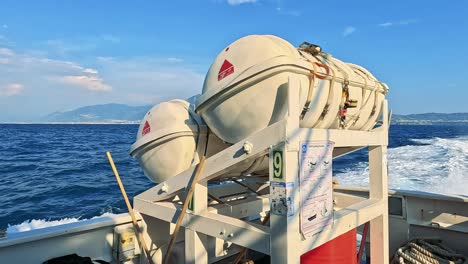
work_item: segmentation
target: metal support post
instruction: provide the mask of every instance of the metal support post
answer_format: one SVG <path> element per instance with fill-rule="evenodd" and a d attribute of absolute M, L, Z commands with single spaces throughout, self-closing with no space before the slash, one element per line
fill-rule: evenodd
<path fill-rule="evenodd" d="M 388 217 L 388 198 L 387 175 L 387 165 L 386 156 L 387 146 L 376 146 L 374 147 L 369 147 L 369 173 L 370 199 L 377 199 L 382 201 L 383 210 L 382 214 L 370 221 L 370 248 L 371 258 L 373 263 L 388 263 L 389 259 L 389 250 Z"/>
<path fill-rule="evenodd" d="M 387 163 L 387 144 L 386 142 L 379 146 L 369 147 L 369 199 L 377 199 L 382 201 L 383 210 L 382 214 L 370 221 L 370 247 L 371 259 L 373 263 L 389 263 L 389 238 L 388 215 L 388 186 Z M 382 128 L 388 133 L 389 124 L 388 123 L 388 109 L 387 102 L 386 99 L 383 103 L 383 121 Z"/>
<path fill-rule="evenodd" d="M 272 148 L 270 152 L 270 225 L 271 263 L 300 263 L 300 252 L 299 248 L 301 241 L 299 230 L 299 216 L 300 196 L 298 195 L 299 175 L 299 163 L 298 159 L 299 143 L 299 137 L 288 137 L 287 141 L 280 145 Z M 287 136 L 296 134 L 299 129 L 300 106 L 299 101 L 300 84 L 298 79 L 290 78 L 288 85 L 288 113 L 287 124 L 285 128 Z"/>
<path fill-rule="evenodd" d="M 208 239 L 215 239 L 211 237 L 210 238 L 205 234 L 197 232 L 191 228 L 189 222 L 189 226 L 185 228 L 185 263 L 202 264 L 208 264 L 208 249 L 206 248 L 208 244 Z M 206 181 L 196 184 L 192 201 L 192 208 L 190 208 L 194 214 L 201 214 L 207 211 L 208 190 Z"/>

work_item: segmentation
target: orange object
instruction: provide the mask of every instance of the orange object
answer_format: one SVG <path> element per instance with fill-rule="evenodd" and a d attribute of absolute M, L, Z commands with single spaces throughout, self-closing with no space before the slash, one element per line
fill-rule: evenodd
<path fill-rule="evenodd" d="M 356 228 L 350 231 L 306 253 L 301 256 L 301 264 L 331 263 L 336 264 L 357 264 L 356 253 Z"/>

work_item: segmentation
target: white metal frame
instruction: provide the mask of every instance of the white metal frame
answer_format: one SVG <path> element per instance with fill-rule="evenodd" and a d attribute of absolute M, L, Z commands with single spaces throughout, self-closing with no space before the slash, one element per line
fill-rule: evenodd
<path fill-rule="evenodd" d="M 271 263 L 299 263 L 301 255 L 365 223 L 370 221 L 370 255 L 373 263 L 389 263 L 387 164 L 386 155 L 388 140 L 388 108 L 386 99 L 383 103 L 382 125 L 370 131 L 362 131 L 304 128 L 299 128 L 299 117 L 301 109 L 299 102 L 299 93 L 300 85 L 297 79 L 291 78 L 289 82 L 288 116 L 284 120 L 273 124 L 207 159 L 196 187 L 194 198 L 194 209 L 186 214 L 181 224 L 185 229 L 185 254 L 187 263 L 208 263 L 210 248 L 216 239 L 230 242 L 271 256 Z M 293 195 L 294 212 L 292 216 L 271 214 L 269 227 L 238 219 L 243 217 L 255 215 L 269 211 L 269 195 L 258 196 L 235 203 L 229 212 L 224 212 L 215 206 L 207 206 L 208 192 L 207 182 L 222 175 L 240 163 L 268 154 L 274 148 L 282 148 L 284 155 L 284 182 L 294 182 L 295 187 L 299 187 L 299 143 L 304 140 L 329 140 L 335 143 L 335 156 L 363 147 L 369 147 L 369 199 L 335 211 L 333 224 L 312 237 L 304 238 L 299 231 L 300 195 Z M 134 202 L 135 209 L 144 214 L 169 222 L 175 223 L 180 211 L 180 203 L 167 200 L 182 192 L 188 185 L 196 167 L 193 167 L 179 174 L 135 197 Z M 246 141 L 254 147 L 248 152 L 243 149 Z"/>

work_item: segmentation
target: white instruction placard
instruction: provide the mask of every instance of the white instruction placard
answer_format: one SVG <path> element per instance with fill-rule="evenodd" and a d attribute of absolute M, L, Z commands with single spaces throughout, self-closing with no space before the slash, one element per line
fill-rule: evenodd
<path fill-rule="evenodd" d="M 301 141 L 300 162 L 300 186 L 301 206 L 300 210 L 301 232 L 305 237 L 309 237 L 321 231 L 326 227 L 333 223 L 333 199 L 332 194 L 333 190 L 332 177 L 332 157 L 334 142 L 328 141 Z"/>
<path fill-rule="evenodd" d="M 294 215 L 294 202 L 293 204 L 294 198 L 293 194 L 294 188 L 294 182 L 270 182 L 271 190 L 270 210 L 272 214 L 287 216 L 289 217 Z"/>

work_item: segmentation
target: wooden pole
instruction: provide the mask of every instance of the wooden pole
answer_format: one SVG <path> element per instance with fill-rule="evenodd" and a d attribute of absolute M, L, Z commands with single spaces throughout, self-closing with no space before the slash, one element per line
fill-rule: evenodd
<path fill-rule="evenodd" d="M 112 169 L 117 181 L 126 204 L 132 220 L 135 231 L 138 235 L 139 240 L 145 251 L 147 258 L 147 259 L 150 264 L 154 264 L 151 258 L 150 251 L 141 232 L 132 208 L 121 180 L 111 155 L 110 152 L 106 152 L 106 154 Z"/>
<path fill-rule="evenodd" d="M 205 163 L 206 158 L 204 155 L 201 159 L 193 178 L 189 188 L 186 194 L 185 200 L 183 204 L 182 210 L 177 220 L 176 225 L 174 231 L 171 236 L 171 239 L 169 244 L 165 256 L 164 254 L 163 264 L 167 264 L 168 263 L 169 255 L 171 251 L 176 239 L 183 219 L 187 209 L 193 193 L 195 185 L 198 181 L 198 178 L 200 174 Z"/>

